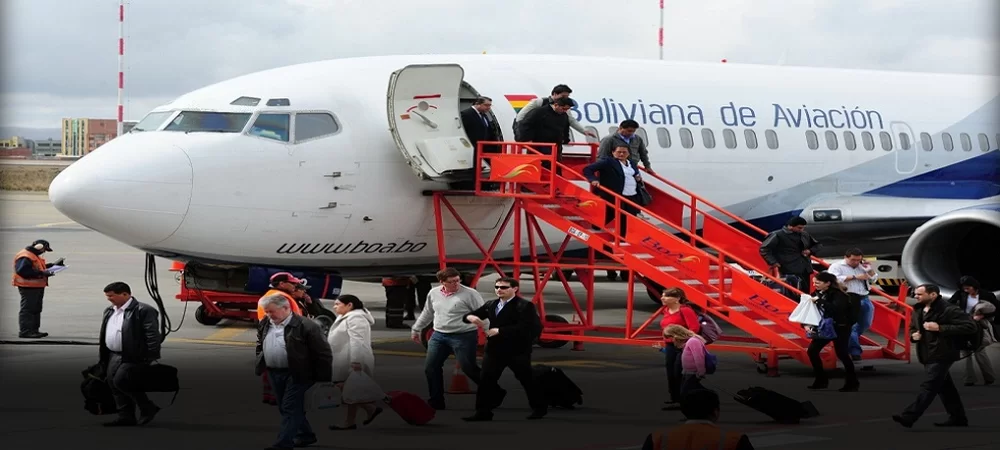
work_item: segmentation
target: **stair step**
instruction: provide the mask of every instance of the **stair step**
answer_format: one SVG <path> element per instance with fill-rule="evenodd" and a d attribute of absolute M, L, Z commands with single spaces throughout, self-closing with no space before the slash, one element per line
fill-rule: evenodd
<path fill-rule="evenodd" d="M 688 285 L 705 285 L 700 280 L 694 279 L 684 279 L 684 283 Z M 708 284 L 712 286 L 716 286 L 719 282 L 719 278 L 712 278 L 708 280 Z M 732 278 L 726 278 L 724 284 L 728 285 L 732 285 Z"/>
<path fill-rule="evenodd" d="M 781 333 L 780 336 L 787 339 L 799 339 L 799 337 L 797 334 L 793 333 Z"/>
<path fill-rule="evenodd" d="M 745 306 L 729 306 L 728 309 L 733 311 L 740 312 L 745 312 L 749 311 L 749 308 Z M 722 310 L 727 308 L 720 307 L 716 307 L 717 310 Z"/>
<path fill-rule="evenodd" d="M 756 320 L 756 322 L 761 325 L 766 326 L 772 326 L 777 324 L 773 321 L 765 319 L 760 319 Z"/>

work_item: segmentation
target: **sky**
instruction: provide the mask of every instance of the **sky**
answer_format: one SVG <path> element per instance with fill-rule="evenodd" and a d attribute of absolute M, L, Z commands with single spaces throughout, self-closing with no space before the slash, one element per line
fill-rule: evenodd
<path fill-rule="evenodd" d="M 138 120 L 153 108 L 197 88 L 246 73 L 303 62 L 356 56 L 441 53 L 536 53 L 657 59 L 658 55 L 659 0 L 185 0 L 134 0 L 126 2 L 125 120 Z M 773 64 L 908 71 L 997 74 L 999 0 L 666 0 L 664 60 Z M 2 0 L 3 61 L 0 82 L 0 127 L 58 128 L 62 117 L 115 118 L 117 101 L 118 0 Z"/>

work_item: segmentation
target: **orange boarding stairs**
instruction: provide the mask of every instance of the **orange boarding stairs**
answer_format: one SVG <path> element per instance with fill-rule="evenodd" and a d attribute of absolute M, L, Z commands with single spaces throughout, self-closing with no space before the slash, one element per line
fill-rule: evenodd
<path fill-rule="evenodd" d="M 710 346 L 716 351 L 736 351 L 750 354 L 758 364 L 758 372 L 776 376 L 778 359 L 794 359 L 809 366 L 806 350 L 811 342 L 801 325 L 787 320 L 797 303 L 770 287 L 780 285 L 798 296 L 802 293 L 775 277 L 759 254 L 760 241 L 723 220 L 727 217 L 764 237 L 765 232 L 670 181 L 647 172 L 643 176 L 652 199 L 649 205 L 639 206 L 616 194 L 612 205 L 595 194 L 597 188 L 611 193 L 602 187 L 592 188 L 582 174 L 582 168 L 596 159 L 597 146 L 590 143 L 590 155 L 563 154 L 561 162 L 555 163 L 555 156 L 543 154 L 535 150 L 552 144 L 493 142 L 479 145 L 501 145 L 501 154 L 479 154 L 492 168 L 488 179 L 477 179 L 476 195 L 514 197 L 525 212 L 538 218 L 659 286 L 683 286 L 690 301 L 701 309 L 745 332 L 750 336 L 724 336 Z M 911 309 L 900 299 L 905 298 L 905 288 L 898 300 L 880 293 L 889 307 L 873 299 L 875 315 L 870 332 L 886 339 L 883 345 L 863 335 L 864 360 L 910 360 L 910 343 L 907 336 Z M 630 291 L 625 341 L 584 335 L 577 330 L 572 341 L 645 345 L 663 338 L 644 329 L 655 323 L 657 328 L 662 308 L 637 329 L 632 329 L 632 295 Z M 612 206 L 618 218 L 625 203 L 637 207 L 645 219 L 626 213 L 627 235 L 622 239 L 614 232 L 617 219 L 605 225 L 605 207 Z M 836 367 L 837 361 L 830 344 L 824 350 L 822 357 L 827 368 Z M 482 182 L 502 183 L 499 192 L 481 191 Z M 546 325 L 547 330 L 574 330 L 573 326 Z M 559 176 L 544 168 L 553 164 L 562 170 Z M 582 324 L 590 330 L 601 331 L 601 326 Z M 559 339 L 558 335 L 546 333 L 542 337 Z M 740 267 L 758 272 L 757 278 Z M 540 314 L 544 317 L 544 306 L 540 305 Z"/>

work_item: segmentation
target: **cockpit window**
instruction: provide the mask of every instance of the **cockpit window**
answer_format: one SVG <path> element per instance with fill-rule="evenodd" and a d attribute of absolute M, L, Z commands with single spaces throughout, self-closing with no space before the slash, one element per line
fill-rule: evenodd
<path fill-rule="evenodd" d="M 237 113 L 194 111 L 182 111 L 165 129 L 165 131 L 204 132 L 233 133 L 237 133 L 243 130 L 251 115 L 250 113 Z"/>
<path fill-rule="evenodd" d="M 287 114 L 260 114 L 249 131 L 249 134 L 285 142 L 289 141 L 290 116 Z"/>
<path fill-rule="evenodd" d="M 340 129 L 333 116 L 327 113 L 296 113 L 295 118 L 295 141 L 299 142 L 334 134 Z"/>
<path fill-rule="evenodd" d="M 160 112 L 152 112 L 148 114 L 129 131 L 134 132 L 153 131 L 158 129 L 173 113 L 173 111 L 164 111 Z"/>

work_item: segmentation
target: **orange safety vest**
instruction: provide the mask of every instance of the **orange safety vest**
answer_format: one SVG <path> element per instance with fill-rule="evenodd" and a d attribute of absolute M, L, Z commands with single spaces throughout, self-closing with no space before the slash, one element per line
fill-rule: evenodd
<path fill-rule="evenodd" d="M 264 294 L 261 298 L 263 298 L 274 294 L 278 294 L 282 295 L 286 297 L 290 304 L 291 310 L 295 313 L 302 315 L 302 311 L 298 304 L 297 300 L 291 295 L 283 291 L 275 289 L 271 289 Z M 258 321 L 262 321 L 266 316 L 264 309 L 258 304 L 257 313 Z"/>
<path fill-rule="evenodd" d="M 659 431 L 652 433 L 652 449 L 657 450 L 712 449 L 735 450 L 743 434 L 742 433 L 722 431 L 718 426 L 708 423 L 688 423 L 667 432 Z"/>
<path fill-rule="evenodd" d="M 28 279 L 22 277 L 17 274 L 16 267 L 18 260 L 25 257 L 32 261 L 32 264 L 35 269 L 42 272 L 46 271 L 46 261 L 40 256 L 26 249 L 23 249 L 15 255 L 13 262 L 14 270 L 12 276 L 12 285 L 17 287 L 38 288 L 43 288 L 48 286 L 48 278 Z"/>

